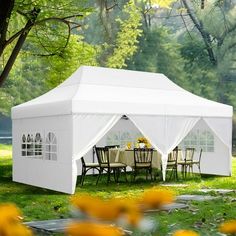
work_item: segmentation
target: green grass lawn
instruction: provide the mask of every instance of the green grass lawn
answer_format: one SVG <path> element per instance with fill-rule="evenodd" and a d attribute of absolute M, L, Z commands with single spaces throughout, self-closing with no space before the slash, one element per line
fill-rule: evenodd
<path fill-rule="evenodd" d="M 53 219 L 69 217 L 69 195 L 31 186 L 12 182 L 12 169 L 11 146 L 0 145 L 0 202 L 13 202 L 22 210 L 24 217 L 24 221 Z M 233 193 L 225 196 L 213 201 L 200 203 L 198 202 L 192 202 L 189 209 L 181 210 L 177 210 L 171 213 L 166 212 L 156 213 L 151 216 L 160 222 L 160 235 L 168 235 L 169 232 L 179 228 L 188 228 L 196 230 L 203 235 L 216 235 L 217 225 L 225 219 L 236 218 L 236 195 Z M 103 198 L 118 197 L 135 197 L 142 193 L 146 189 L 160 184 L 160 180 L 153 182 L 138 181 L 135 183 L 117 183 L 106 184 L 106 177 L 96 186 L 95 184 L 96 178 L 92 176 L 85 179 L 84 187 L 77 186 L 76 193 L 89 193 L 90 195 L 99 196 Z M 232 177 L 227 177 L 205 176 L 201 178 L 197 175 L 187 180 L 180 180 L 179 183 L 185 183 L 189 186 L 183 188 L 175 187 L 170 187 L 178 194 L 200 193 L 197 191 L 202 188 L 215 188 L 236 189 L 236 158 L 233 161 L 233 173 Z M 210 194 L 216 195 L 214 192 Z"/>

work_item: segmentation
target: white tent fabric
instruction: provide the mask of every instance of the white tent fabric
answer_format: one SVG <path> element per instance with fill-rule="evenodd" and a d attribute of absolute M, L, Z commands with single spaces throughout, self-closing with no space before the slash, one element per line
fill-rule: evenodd
<path fill-rule="evenodd" d="M 231 150 L 232 144 L 232 119 L 230 118 L 215 118 L 205 117 L 204 119 L 208 125 L 215 133 L 227 147 Z"/>
<path fill-rule="evenodd" d="M 102 138 L 118 121 L 121 117 L 121 115 L 105 115 L 97 114 L 99 115 L 91 114 L 78 114 L 73 116 L 73 120 L 74 140 L 76 140 L 76 143 L 74 143 L 74 149 L 73 154 L 74 152 L 73 160 L 77 160 L 83 156 Z"/>
<path fill-rule="evenodd" d="M 194 126 L 198 122 L 199 118 L 193 117 L 189 117 L 157 116 L 135 116 L 133 115 L 129 117 L 133 122 L 145 136 L 149 139 L 151 143 L 162 155 L 162 164 L 163 178 L 165 181 L 165 176 L 167 161 L 167 156 L 183 139 Z"/>
<path fill-rule="evenodd" d="M 225 145 L 224 149 L 211 153 L 211 157 L 217 156 L 218 161 L 221 157 L 228 161 L 231 157 L 232 123 L 233 108 L 231 106 L 211 101 L 195 95 L 178 86 L 162 74 L 96 67 L 82 66 L 66 80 L 62 84 L 41 96 L 25 103 L 12 108 L 13 132 L 13 179 L 16 181 L 69 193 L 74 193 L 77 173 L 75 166 L 76 160 L 85 154 L 104 135 L 108 132 L 121 116 L 125 115 L 131 119 L 134 123 L 161 153 L 163 162 L 163 170 L 165 170 L 167 155 L 187 134 L 193 127 L 199 119 L 204 119 L 219 138 Z M 28 151 L 22 149 L 22 138 L 24 134 L 34 138 L 36 134 L 42 138 L 42 149 L 39 155 L 28 155 L 28 153 L 38 153 L 33 150 Z M 219 166 L 217 174 L 230 173 L 231 164 L 223 169 Z M 47 136 L 51 132 L 56 138 L 57 144 L 48 143 Z M 47 151 L 49 146 L 54 148 L 55 152 Z M 44 173 L 43 179 L 39 174 Z M 211 175 L 215 170 L 211 169 Z"/>
<path fill-rule="evenodd" d="M 28 102 L 17 106 L 12 109 L 12 118 L 15 119 L 56 115 L 79 114 L 120 114 L 153 115 L 161 115 L 209 117 L 232 117 L 232 107 L 202 98 L 188 92 L 172 82 L 164 74 L 142 72 L 94 67 L 82 66 L 64 82 L 56 88 L 41 96 Z"/>

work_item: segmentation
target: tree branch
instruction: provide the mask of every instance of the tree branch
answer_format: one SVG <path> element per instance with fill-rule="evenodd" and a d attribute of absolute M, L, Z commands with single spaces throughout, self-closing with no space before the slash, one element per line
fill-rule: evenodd
<path fill-rule="evenodd" d="M 7 30 L 8 28 L 9 22 L 14 5 L 15 1 L 16 0 L 1 0 L 0 15 L 0 56 L 1 56 L 4 50 L 4 46 L 6 41 Z"/>
<path fill-rule="evenodd" d="M 37 17 L 40 11 L 41 10 L 37 9 L 34 8 L 31 12 L 31 17 L 27 22 L 24 28 L 24 30 L 20 36 L 6 64 L 0 76 L 0 88 L 7 77 L 18 55 L 24 43 L 27 36 Z"/>
<path fill-rule="evenodd" d="M 217 60 L 214 54 L 210 37 L 209 33 L 205 31 L 205 30 L 201 21 L 198 21 L 198 20 L 194 15 L 191 10 L 189 4 L 188 5 L 187 0 L 182 0 L 183 4 L 186 9 L 189 16 L 195 26 L 199 32 L 201 36 L 206 47 L 206 49 L 208 53 L 209 58 L 211 62 L 214 66 L 217 65 Z"/>
<path fill-rule="evenodd" d="M 51 17 L 47 18 L 34 22 L 34 24 L 30 25 L 28 25 L 28 29 L 32 27 L 33 25 L 35 26 L 43 23 L 49 21 L 53 20 L 62 22 L 68 25 L 69 24 L 73 24 L 77 26 L 75 27 L 80 27 L 82 26 L 78 23 L 67 20 L 67 19 L 80 16 L 84 16 L 81 14 L 75 14 L 73 15 L 67 16 L 62 18 L 58 17 Z M 4 48 L 11 43 L 18 37 L 26 30 L 28 30 L 25 27 L 24 28 L 20 30 L 13 35 L 7 40 L 6 41 L 4 47 Z"/>

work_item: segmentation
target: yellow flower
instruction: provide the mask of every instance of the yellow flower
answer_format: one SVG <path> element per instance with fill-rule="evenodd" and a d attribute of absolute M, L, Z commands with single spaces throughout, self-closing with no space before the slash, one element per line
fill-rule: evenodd
<path fill-rule="evenodd" d="M 126 222 L 126 223 L 131 225 L 133 226 L 137 226 L 141 220 L 143 216 L 142 212 L 141 211 L 139 203 L 137 200 L 125 199 L 121 199 L 117 200 L 113 200 L 111 201 L 113 205 L 116 205 L 120 212 L 120 218 L 123 218 Z"/>
<path fill-rule="evenodd" d="M 14 204 L 7 203 L 5 204 L 0 205 L 0 224 L 2 224 L 6 222 L 19 222 L 20 220 L 21 212 L 19 210 Z"/>
<path fill-rule="evenodd" d="M 22 220 L 21 213 L 17 207 L 13 204 L 7 203 L 8 204 L 4 204 L 0 205 L 0 234 L 6 236 L 31 236 L 32 234 L 32 232 L 25 226 L 21 224 L 21 218 Z"/>
<path fill-rule="evenodd" d="M 72 236 L 120 236 L 124 235 L 124 233 L 121 229 L 114 226 L 112 226 L 104 224 L 97 224 L 89 222 L 80 222 L 78 223 L 73 223 L 69 225 L 66 231 L 67 235 Z"/>
<path fill-rule="evenodd" d="M 138 226 L 138 225 L 141 220 L 143 216 L 142 216 L 141 212 L 137 211 L 131 211 L 129 212 L 125 215 L 124 216 L 128 224 L 129 224 L 135 227 Z"/>
<path fill-rule="evenodd" d="M 137 139 L 138 143 L 143 143 L 147 144 L 148 142 L 148 140 L 144 137 L 140 137 Z"/>
<path fill-rule="evenodd" d="M 173 192 L 169 190 L 163 189 L 154 188 L 144 192 L 142 199 L 141 197 L 141 202 L 140 202 L 143 207 L 147 209 L 156 208 L 160 208 L 162 205 L 171 203 L 173 202 L 175 198 Z"/>
<path fill-rule="evenodd" d="M 235 234 L 236 232 L 236 220 L 231 220 L 227 221 L 221 224 L 219 228 L 219 230 L 221 233 L 230 234 Z"/>
<path fill-rule="evenodd" d="M 131 141 L 130 143 L 129 141 L 126 146 L 128 148 L 126 149 L 131 149 L 132 145 Z"/>
<path fill-rule="evenodd" d="M 199 236 L 199 234 L 194 231 L 190 230 L 178 230 L 174 232 L 173 236 Z"/>
<path fill-rule="evenodd" d="M 108 221 L 113 221 L 117 219 L 120 215 L 127 211 L 127 207 L 124 203 L 123 201 L 118 200 L 114 200 L 104 201 L 99 198 L 86 195 L 82 195 L 77 197 L 72 198 L 72 204 L 84 213 L 91 217 L 101 220 Z"/>
<path fill-rule="evenodd" d="M 9 236 L 31 236 L 33 235 L 31 230 L 29 229 L 25 226 L 19 223 L 15 225 L 6 225 L 6 226 L 2 231 L 1 229 L 2 234 L 0 235 Z"/>

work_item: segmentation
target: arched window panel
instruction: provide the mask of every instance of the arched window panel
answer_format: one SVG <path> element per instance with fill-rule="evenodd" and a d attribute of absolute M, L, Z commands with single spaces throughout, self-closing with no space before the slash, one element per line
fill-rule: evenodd
<path fill-rule="evenodd" d="M 26 137 L 26 136 L 24 133 L 22 136 L 21 150 L 22 156 L 26 156 L 27 150 L 26 145 L 26 140 L 27 142 Z"/>
<path fill-rule="evenodd" d="M 34 143 L 35 150 L 34 148 L 35 155 L 35 159 L 36 158 L 42 159 L 42 138 L 40 133 L 36 133 Z"/>
<path fill-rule="evenodd" d="M 21 153 L 23 157 L 33 158 L 37 158 L 42 159 L 43 155 L 42 135 L 38 132 L 35 134 L 30 133 L 26 134 L 23 134 L 22 137 L 21 149 Z"/>
<path fill-rule="evenodd" d="M 26 152 L 26 156 L 29 157 L 33 157 L 34 155 L 34 139 L 32 134 L 28 134 L 27 136 L 26 149 L 27 149 Z"/>
<path fill-rule="evenodd" d="M 45 150 L 45 159 L 48 160 L 57 160 L 57 142 L 56 135 L 54 133 L 50 132 L 49 132 L 46 137 Z"/>

